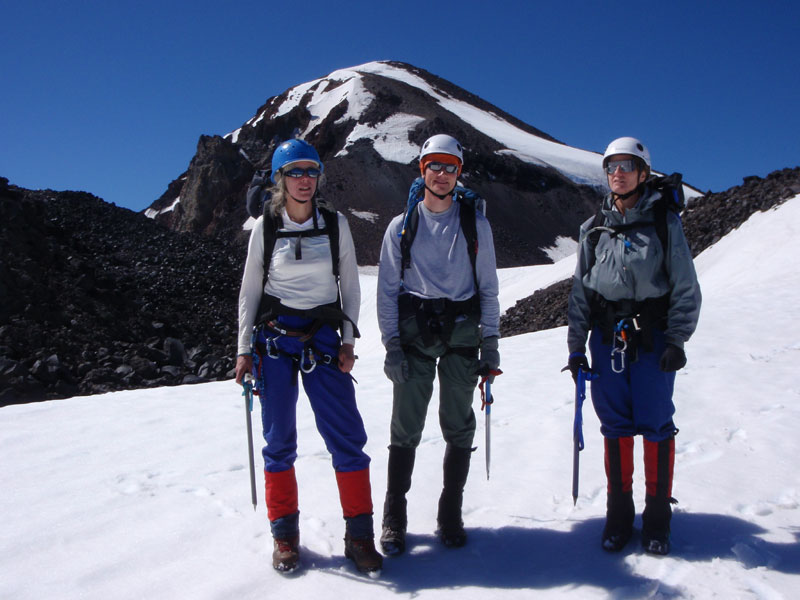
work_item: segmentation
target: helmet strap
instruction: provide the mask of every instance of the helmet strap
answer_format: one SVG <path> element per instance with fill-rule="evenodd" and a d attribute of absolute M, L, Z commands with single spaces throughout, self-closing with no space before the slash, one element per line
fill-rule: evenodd
<path fill-rule="evenodd" d="M 634 189 L 624 194 L 615 194 L 617 193 L 612 194 L 614 199 L 624 200 L 628 198 L 637 194 L 641 194 L 644 192 L 645 184 L 643 181 L 642 183 L 638 184 Z"/>
<path fill-rule="evenodd" d="M 455 188 L 455 184 L 454 186 L 450 191 L 444 194 L 439 194 L 435 192 L 429 187 L 425 184 L 425 189 L 432 194 L 441 200 L 443 200 L 452 194 Z"/>

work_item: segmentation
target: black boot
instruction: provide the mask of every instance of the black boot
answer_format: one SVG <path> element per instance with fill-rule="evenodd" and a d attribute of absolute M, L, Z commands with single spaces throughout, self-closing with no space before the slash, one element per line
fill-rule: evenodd
<path fill-rule="evenodd" d="M 609 552 L 620 552 L 629 541 L 632 535 L 635 512 L 632 493 L 633 461 L 633 437 L 622 437 L 622 438 L 604 438 L 605 466 L 608 483 L 607 492 L 607 509 L 606 522 L 602 535 L 602 548 Z"/>
<path fill-rule="evenodd" d="M 674 500 L 666 497 L 657 497 L 646 495 L 645 500 L 645 507 L 642 517 L 642 546 L 646 553 L 657 555 L 668 555 L 671 548 L 670 542 L 671 504 Z"/>
<path fill-rule="evenodd" d="M 670 551 L 670 528 L 672 512 L 671 505 L 675 500 L 671 497 L 674 465 L 674 436 L 664 440 L 657 442 L 644 441 L 644 452 L 646 479 L 646 486 L 645 509 L 642 516 L 642 546 L 647 553 L 658 555 L 667 555 Z"/>
<path fill-rule="evenodd" d="M 406 494 L 410 488 L 415 459 L 415 448 L 408 448 L 396 446 L 389 446 L 389 453 L 387 483 L 387 490 L 384 507 L 381 538 L 380 542 L 382 550 L 386 555 L 398 555 L 404 553 L 407 522 L 407 505 Z"/>
<path fill-rule="evenodd" d="M 445 453 L 443 469 L 443 489 L 439 500 L 437 521 L 438 525 L 437 534 L 444 545 L 450 547 L 460 547 L 465 545 L 467 538 L 462 519 L 463 490 L 468 476 L 472 449 L 456 447 L 448 444 Z"/>
<path fill-rule="evenodd" d="M 635 512 L 632 491 L 625 492 L 609 493 L 607 499 L 607 513 L 606 522 L 602 536 L 602 548 L 609 552 L 620 552 L 629 541 L 632 535 Z"/>

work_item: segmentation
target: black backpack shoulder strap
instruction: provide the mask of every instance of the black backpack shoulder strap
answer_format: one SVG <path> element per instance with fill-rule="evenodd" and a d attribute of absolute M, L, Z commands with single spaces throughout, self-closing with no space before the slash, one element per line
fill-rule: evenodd
<path fill-rule="evenodd" d="M 331 256 L 332 260 L 332 269 L 334 276 L 338 281 L 339 273 L 339 228 L 338 215 L 335 209 L 326 204 L 320 203 L 318 207 L 325 223 L 325 229 L 329 238 Z"/>
<path fill-rule="evenodd" d="M 268 278 L 271 260 L 275 245 L 278 231 L 283 225 L 282 217 L 280 215 L 272 216 L 270 209 L 270 204 L 266 201 L 263 206 L 263 236 L 264 256 L 263 260 L 264 268 L 264 274 L 263 283 L 266 284 Z"/>
<path fill-rule="evenodd" d="M 667 212 L 673 212 L 680 217 L 680 213 L 685 206 L 685 199 L 682 182 L 682 174 L 677 172 L 667 176 L 656 177 L 648 181 L 648 186 L 660 192 L 661 198 L 653 205 L 654 225 L 665 255 L 667 254 L 669 246 L 669 240 L 667 220 Z"/>
<path fill-rule="evenodd" d="M 461 230 L 465 238 L 467 246 L 467 250 L 470 260 L 476 290 L 479 290 L 478 285 L 476 264 L 478 249 L 477 220 L 477 211 L 474 203 L 463 201 L 459 198 L 460 206 L 460 224 Z"/>
<path fill-rule="evenodd" d="M 401 282 L 403 279 L 405 270 L 410 267 L 411 258 L 410 253 L 410 249 L 416 234 L 419 220 L 418 205 L 414 205 L 407 217 L 405 220 L 405 228 L 400 238 L 401 264 Z"/>

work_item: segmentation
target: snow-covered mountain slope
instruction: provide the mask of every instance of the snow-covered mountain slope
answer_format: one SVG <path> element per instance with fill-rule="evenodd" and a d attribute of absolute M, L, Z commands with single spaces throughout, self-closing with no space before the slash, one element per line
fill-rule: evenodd
<path fill-rule="evenodd" d="M 418 175 L 417 158 L 421 144 L 432 134 L 447 132 L 459 139 L 465 150 L 465 167 L 461 183 L 481 193 L 489 202 L 488 212 L 499 243 L 499 265 L 506 266 L 551 262 L 548 248 L 556 246 L 559 238 L 575 237 L 579 222 L 592 212 L 604 184 L 600 154 L 567 146 L 452 83 L 411 65 L 394 62 L 375 62 L 336 71 L 324 77 L 295 86 L 270 99 L 241 127 L 222 138 L 202 138 L 187 173 L 173 181 L 166 192 L 146 213 L 176 229 L 242 235 L 242 224 L 247 222 L 242 198 L 254 170 L 271 168 L 271 156 L 278 143 L 290 137 L 300 137 L 314 144 L 322 156 L 327 181 L 321 192 L 350 218 L 358 244 L 359 264 L 376 264 L 383 231 L 391 218 L 402 211 L 411 181 Z"/>
<path fill-rule="evenodd" d="M 306 138 L 319 123 L 329 118 L 331 111 L 347 102 L 346 112 L 337 118 L 337 123 L 343 123 L 349 120 L 361 121 L 363 113 L 378 99 L 368 88 L 363 79 L 368 73 L 404 83 L 427 95 L 445 110 L 494 140 L 501 146 L 493 152 L 499 156 L 513 155 L 528 163 L 556 169 L 573 181 L 601 187 L 606 185 L 600 163 L 602 158 L 600 154 L 567 146 L 540 132 L 535 133 L 498 109 L 489 110 L 474 103 L 474 97 L 452 94 L 438 86 L 437 82 L 408 66 L 389 62 L 372 62 L 335 71 L 323 78 L 299 85 L 289 90 L 274 111 L 274 116 L 285 115 L 302 104 L 307 95 L 312 95 L 305 103 L 305 107 L 311 114 L 311 122 L 297 137 Z M 421 115 L 397 113 L 380 122 L 359 124 L 347 138 L 344 146 L 336 156 L 346 156 L 348 148 L 363 139 L 370 140 L 384 160 L 406 164 L 414 162 L 419 154 L 419 145 L 408 141 L 408 132 L 425 120 Z M 266 111 L 248 122 L 246 126 L 254 127 L 267 115 Z M 238 140 L 241 128 L 227 135 L 232 141 Z"/>

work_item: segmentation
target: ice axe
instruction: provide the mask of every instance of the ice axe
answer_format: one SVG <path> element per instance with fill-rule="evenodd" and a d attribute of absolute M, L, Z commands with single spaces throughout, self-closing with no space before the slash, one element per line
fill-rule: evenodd
<path fill-rule="evenodd" d="M 254 509 L 256 511 L 257 501 L 253 447 L 253 439 L 251 418 L 251 414 L 253 406 L 253 376 L 249 373 L 245 375 L 243 382 L 243 395 L 245 399 L 245 409 L 247 436 L 251 494 L 251 498 Z"/>
<path fill-rule="evenodd" d="M 598 376 L 590 371 L 587 372 L 579 367 L 576 382 L 575 410 L 573 426 L 573 459 L 572 490 L 573 504 L 576 505 L 577 501 L 579 485 L 579 454 L 584 448 L 584 441 L 582 429 L 582 408 L 586 395 L 586 381 L 594 379 Z"/>
<path fill-rule="evenodd" d="M 485 410 L 485 459 L 487 480 L 489 479 L 490 473 L 491 443 L 491 409 L 494 399 L 491 391 L 492 381 L 495 377 L 502 374 L 501 369 L 487 369 L 479 373 L 481 379 L 479 386 L 481 393 L 481 410 Z"/>

